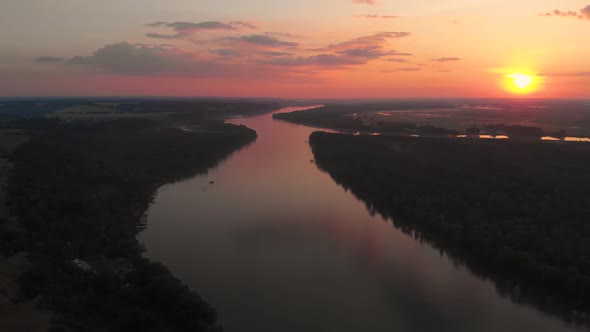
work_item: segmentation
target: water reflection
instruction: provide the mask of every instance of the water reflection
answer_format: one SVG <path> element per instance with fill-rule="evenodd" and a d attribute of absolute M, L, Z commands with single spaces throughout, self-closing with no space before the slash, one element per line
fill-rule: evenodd
<path fill-rule="evenodd" d="M 489 135 L 479 134 L 481 135 L 476 135 L 476 138 L 485 139 L 496 139 L 500 140 L 509 139 L 509 137 L 505 135 Z M 466 138 L 469 136 L 467 135 L 458 135 L 455 137 L 460 138 Z"/>
<path fill-rule="evenodd" d="M 148 256 L 167 265 L 176 275 L 198 292 L 217 309 L 226 331 L 557 331 L 575 331 L 558 320 L 528 307 L 519 305 L 499 296 L 493 284 L 479 279 L 432 248 L 392 227 L 391 223 L 378 215 L 372 216 L 363 204 L 309 161 L 314 159 L 306 139 L 314 129 L 274 120 L 269 114 L 252 118 L 231 119 L 231 122 L 246 125 L 257 130 L 259 140 L 232 156 L 206 175 L 162 187 L 148 213 L 148 229 L 139 237 L 148 250 Z"/>
<path fill-rule="evenodd" d="M 562 139 L 561 139 L 554 137 L 549 136 L 545 136 L 541 138 L 541 140 L 548 141 L 559 141 L 561 140 L 569 142 L 590 142 L 590 138 L 584 137 L 566 137 Z"/>

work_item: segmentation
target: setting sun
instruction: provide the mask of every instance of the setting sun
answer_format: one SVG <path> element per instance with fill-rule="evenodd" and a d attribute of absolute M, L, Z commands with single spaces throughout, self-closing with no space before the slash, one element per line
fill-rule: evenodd
<path fill-rule="evenodd" d="M 511 77 L 513 79 L 513 83 L 517 88 L 521 89 L 525 89 L 531 86 L 533 80 L 532 76 L 524 74 L 512 74 Z"/>
<path fill-rule="evenodd" d="M 514 73 L 506 75 L 506 82 L 507 88 L 510 92 L 514 93 L 523 94 L 530 93 L 538 89 L 538 84 L 539 79 L 535 76 L 527 74 L 521 73 Z"/>

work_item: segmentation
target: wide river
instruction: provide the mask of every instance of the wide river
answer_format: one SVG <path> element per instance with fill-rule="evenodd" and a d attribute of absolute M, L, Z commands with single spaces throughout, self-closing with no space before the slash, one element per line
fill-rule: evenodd
<path fill-rule="evenodd" d="M 394 228 L 391 222 L 369 212 L 364 204 L 338 185 L 312 162 L 313 155 L 306 139 L 314 129 L 272 119 L 271 113 L 250 118 L 236 118 L 229 122 L 245 125 L 258 131 L 258 140 L 230 156 L 207 174 L 161 187 L 148 213 L 148 229 L 138 236 L 147 249 L 147 256 L 166 265 L 173 273 L 215 307 L 226 332 L 255 331 L 259 332 L 372 331 L 420 332 L 439 331 L 537 331 L 578 331 L 560 320 L 528 306 L 517 304 L 499 295 L 492 282 L 477 278 L 464 267 L 459 266 L 427 244 L 422 243 Z M 296 110 L 290 107 L 279 112 Z"/>

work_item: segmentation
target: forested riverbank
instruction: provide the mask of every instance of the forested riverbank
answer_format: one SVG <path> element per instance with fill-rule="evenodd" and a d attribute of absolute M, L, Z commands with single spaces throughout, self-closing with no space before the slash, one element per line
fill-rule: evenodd
<path fill-rule="evenodd" d="M 206 331 L 220 330 L 214 309 L 179 281 L 162 265 L 142 257 L 142 248 L 136 239 L 136 234 L 146 226 L 143 216 L 157 189 L 163 184 L 203 173 L 237 149 L 255 140 L 257 132 L 243 126 L 215 124 L 212 131 L 202 130 L 196 133 L 168 127 L 157 121 L 137 119 L 63 125 L 54 121 L 37 121 L 32 130 L 35 134 L 31 140 L 11 154 L 10 159 L 14 165 L 8 179 L 8 203 L 22 228 L 17 235 L 11 234 L 12 243 L 3 249 L 6 254 L 27 251 L 33 267 L 20 279 L 25 298 L 40 298 L 40 305 L 53 315 L 52 326 L 55 331 Z"/>
<path fill-rule="evenodd" d="M 590 250 L 587 245 L 590 235 L 590 224 L 586 221 L 590 211 L 590 193 L 589 188 L 590 146 L 583 143 L 564 143 L 497 141 L 470 139 L 458 140 L 385 136 L 356 136 L 315 132 L 310 136 L 310 142 L 318 167 L 328 172 L 335 181 L 366 203 L 369 210 L 391 218 L 395 226 L 421 240 L 426 240 L 442 251 L 463 262 L 480 276 L 493 278 L 499 291 L 518 301 L 532 304 L 544 310 L 558 314 L 567 320 L 587 323 L 590 306 L 587 295 L 590 291 Z"/>

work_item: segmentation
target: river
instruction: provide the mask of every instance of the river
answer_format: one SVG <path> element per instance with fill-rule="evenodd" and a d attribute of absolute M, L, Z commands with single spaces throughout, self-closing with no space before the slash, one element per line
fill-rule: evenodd
<path fill-rule="evenodd" d="M 147 249 L 146 256 L 165 265 L 178 277 L 217 309 L 221 324 L 227 332 L 255 331 L 259 332 L 372 331 L 422 332 L 429 331 L 537 331 L 580 331 L 559 319 L 528 306 L 515 303 L 499 295 L 492 282 L 480 279 L 427 244 L 420 242 L 396 229 L 379 215 L 372 215 L 366 206 L 316 167 L 307 139 L 314 129 L 272 119 L 271 113 L 250 118 L 236 118 L 228 122 L 245 125 L 258 131 L 258 140 L 232 155 L 207 174 L 161 187 L 148 212 L 148 228 L 138 237 Z M 297 108 L 288 108 L 278 112 L 292 111 Z"/>

